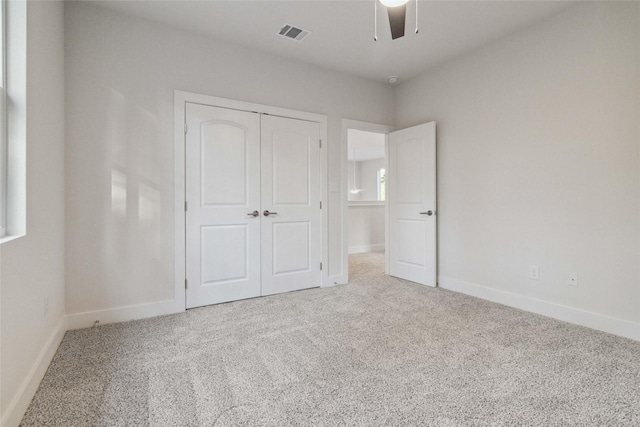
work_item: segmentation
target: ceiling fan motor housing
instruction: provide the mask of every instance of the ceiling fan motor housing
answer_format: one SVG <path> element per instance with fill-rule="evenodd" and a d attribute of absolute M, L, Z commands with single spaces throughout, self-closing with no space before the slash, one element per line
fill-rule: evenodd
<path fill-rule="evenodd" d="M 402 5 L 394 7 L 387 7 L 387 11 L 389 19 L 390 27 L 391 31 L 392 39 L 396 39 L 404 36 L 405 32 L 406 5 L 407 4 L 402 4 Z"/>

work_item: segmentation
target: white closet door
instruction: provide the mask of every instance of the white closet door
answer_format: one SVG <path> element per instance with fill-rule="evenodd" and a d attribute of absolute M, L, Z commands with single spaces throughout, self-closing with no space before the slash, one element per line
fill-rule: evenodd
<path fill-rule="evenodd" d="M 187 133 L 186 138 L 186 198 L 188 205 L 186 216 L 186 271 L 188 283 L 186 303 L 187 308 L 259 296 L 260 292 L 260 240 L 261 214 L 254 216 L 249 214 L 260 211 L 260 118 L 258 114 L 187 103 L 186 108 Z"/>
<path fill-rule="evenodd" d="M 266 295 L 319 286 L 321 278 L 320 264 L 321 254 L 320 172 L 319 167 L 319 123 L 272 116 L 262 116 L 262 186 L 262 295 Z"/>
<path fill-rule="evenodd" d="M 389 205 L 390 249 L 389 260 L 390 275 L 426 285 L 436 286 L 436 139 L 436 129 L 435 122 L 431 122 L 390 133 L 389 138 Z"/>

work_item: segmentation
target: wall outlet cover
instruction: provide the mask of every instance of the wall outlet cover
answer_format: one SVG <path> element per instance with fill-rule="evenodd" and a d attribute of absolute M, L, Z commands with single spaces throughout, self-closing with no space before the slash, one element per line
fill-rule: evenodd
<path fill-rule="evenodd" d="M 539 269 L 537 265 L 530 265 L 529 274 L 529 279 L 534 280 L 539 280 Z"/>

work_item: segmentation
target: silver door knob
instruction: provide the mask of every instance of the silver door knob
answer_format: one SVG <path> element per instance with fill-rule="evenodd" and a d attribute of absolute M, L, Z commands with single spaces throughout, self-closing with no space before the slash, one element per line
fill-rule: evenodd
<path fill-rule="evenodd" d="M 426 212 L 420 212 L 421 215 L 426 215 L 431 216 L 433 215 L 433 211 L 431 210 L 430 210 Z"/>
<path fill-rule="evenodd" d="M 254 211 L 247 214 L 247 215 L 255 217 L 258 217 L 259 215 L 259 211 L 255 210 Z"/>
<path fill-rule="evenodd" d="M 270 215 L 275 215 L 278 213 L 276 212 L 270 212 L 269 210 L 265 210 L 263 213 L 263 215 L 268 217 Z"/>

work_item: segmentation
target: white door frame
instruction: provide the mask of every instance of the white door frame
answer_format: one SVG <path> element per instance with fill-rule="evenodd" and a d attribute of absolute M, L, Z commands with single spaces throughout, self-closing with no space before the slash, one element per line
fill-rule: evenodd
<path fill-rule="evenodd" d="M 174 299 L 177 306 L 182 307 L 182 312 L 186 307 L 186 298 L 185 279 L 186 275 L 185 204 L 185 136 L 184 127 L 186 113 L 185 106 L 187 102 L 285 117 L 319 123 L 322 146 L 320 150 L 321 198 L 323 206 L 321 217 L 321 261 L 324 267 L 321 276 L 321 287 L 328 286 L 328 245 L 327 184 L 328 180 L 327 171 L 327 117 L 323 115 L 240 101 L 183 91 L 175 89 L 174 94 Z"/>
<path fill-rule="evenodd" d="M 341 272 L 339 278 L 336 282 L 340 284 L 346 284 L 348 281 L 348 182 L 348 129 L 353 129 L 371 132 L 383 133 L 387 135 L 385 142 L 385 167 L 388 177 L 388 134 L 395 129 L 390 126 L 348 119 L 342 119 L 341 142 L 340 157 L 341 155 L 341 227 Z M 385 274 L 388 274 L 389 258 L 389 241 L 388 204 L 385 199 Z"/>

